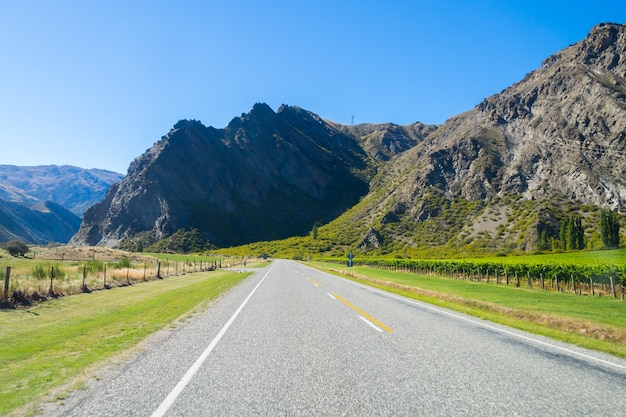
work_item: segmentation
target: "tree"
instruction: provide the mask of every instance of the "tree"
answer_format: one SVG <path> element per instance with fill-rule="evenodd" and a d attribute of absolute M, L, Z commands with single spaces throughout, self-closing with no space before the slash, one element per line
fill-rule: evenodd
<path fill-rule="evenodd" d="M 313 240 L 316 240 L 318 236 L 318 226 L 316 222 L 313 226 L 311 234 Z"/>
<path fill-rule="evenodd" d="M 603 243 L 605 247 L 610 248 L 615 248 L 619 247 L 620 236 L 619 234 L 620 226 L 618 217 L 616 212 L 605 210 L 601 211 L 600 229 L 601 237 Z"/>
<path fill-rule="evenodd" d="M 580 250 L 585 248 L 584 229 L 582 225 L 582 217 L 579 215 L 573 215 L 561 221 L 560 230 L 560 236 L 564 251 L 565 250 Z"/>
<path fill-rule="evenodd" d="M 573 224 L 574 222 L 573 229 L 574 236 L 576 248 L 575 249 L 581 250 L 585 248 L 586 244 L 584 234 L 584 229 L 582 223 L 582 218 L 579 214 L 573 217 Z"/>
<path fill-rule="evenodd" d="M 543 230 L 542 232 L 541 230 L 540 238 L 538 246 L 538 250 L 544 251 L 550 249 L 550 243 L 547 231 Z"/>
<path fill-rule="evenodd" d="M 567 235 L 568 221 L 566 218 L 565 220 L 561 220 L 559 232 L 559 236 L 563 250 L 567 250 L 568 249 L 567 242 Z"/>
<path fill-rule="evenodd" d="M 19 256 L 17 255 L 24 257 L 25 253 L 29 251 L 29 248 L 27 244 L 21 241 L 13 240 L 6 243 L 5 247 L 11 256 Z"/>

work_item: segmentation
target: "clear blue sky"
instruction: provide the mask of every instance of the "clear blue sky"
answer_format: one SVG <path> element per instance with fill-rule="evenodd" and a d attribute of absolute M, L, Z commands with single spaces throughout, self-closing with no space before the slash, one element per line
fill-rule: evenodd
<path fill-rule="evenodd" d="M 584 38 L 594 24 L 602 22 L 626 23 L 626 1 L 405 1 L 397 0 L 234 1 L 0 0 L 0 164 L 27 165 L 64 164 L 126 172 L 129 163 L 162 137 L 179 119 L 196 119 L 218 128 L 226 126 L 231 119 L 249 111 L 255 102 L 265 102 L 275 110 L 282 104 L 297 105 L 336 122 L 347 124 L 353 122 L 441 123 L 451 116 L 469 110 L 483 99 L 522 79 L 548 56 Z"/>

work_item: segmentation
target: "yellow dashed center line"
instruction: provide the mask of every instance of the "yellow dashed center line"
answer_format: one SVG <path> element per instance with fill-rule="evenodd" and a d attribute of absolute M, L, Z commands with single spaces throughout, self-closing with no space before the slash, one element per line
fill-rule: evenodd
<path fill-rule="evenodd" d="M 313 279 L 312 278 L 308 278 L 308 280 L 314 284 L 315 286 L 320 287 L 321 287 L 321 284 Z"/>
<path fill-rule="evenodd" d="M 338 295 L 337 294 L 333 294 L 332 296 L 346 305 L 350 307 L 356 311 L 370 321 L 374 323 L 381 328 L 386 331 L 390 333 L 394 332 L 391 329 L 380 322 L 357 307 L 347 301 Z"/>

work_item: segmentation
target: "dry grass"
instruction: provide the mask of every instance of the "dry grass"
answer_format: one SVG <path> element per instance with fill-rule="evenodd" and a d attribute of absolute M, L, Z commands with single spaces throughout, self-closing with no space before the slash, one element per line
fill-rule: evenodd
<path fill-rule="evenodd" d="M 144 262 L 155 261 L 154 257 L 144 255 L 105 247 L 81 246 L 59 246 L 55 247 L 33 247 L 34 258 L 38 259 L 66 261 L 80 261 L 99 260 L 105 262 L 118 262 L 123 258 L 128 258 L 135 262 Z"/>
<path fill-rule="evenodd" d="M 28 252 L 26 258 L 15 258 L 5 253 L 0 254 L 0 279 L 6 275 L 5 267 L 11 267 L 9 291 L 7 295 L 8 303 L 3 303 L 3 307 L 27 305 L 52 297 L 65 296 L 134 284 L 139 282 L 154 280 L 159 278 L 185 274 L 209 269 L 209 263 L 202 264 L 191 261 L 174 261 L 160 260 L 153 256 L 100 247 L 57 246 L 59 247 L 33 247 L 32 252 Z M 56 275 L 51 282 L 50 275 L 53 270 Z M 5 296 L 1 287 L 0 295 Z"/>

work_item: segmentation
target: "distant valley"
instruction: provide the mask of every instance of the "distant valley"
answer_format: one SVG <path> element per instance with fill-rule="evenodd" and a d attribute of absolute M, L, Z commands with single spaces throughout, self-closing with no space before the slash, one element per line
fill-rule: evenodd
<path fill-rule="evenodd" d="M 11 240 L 22 240 L 29 243 L 44 244 L 51 242 L 66 243 L 78 230 L 83 212 L 96 202 L 102 199 L 112 183 L 122 180 L 123 175 L 105 170 L 80 168 L 71 166 L 43 166 L 21 167 L 9 165 L 0 165 L 0 242 Z"/>

